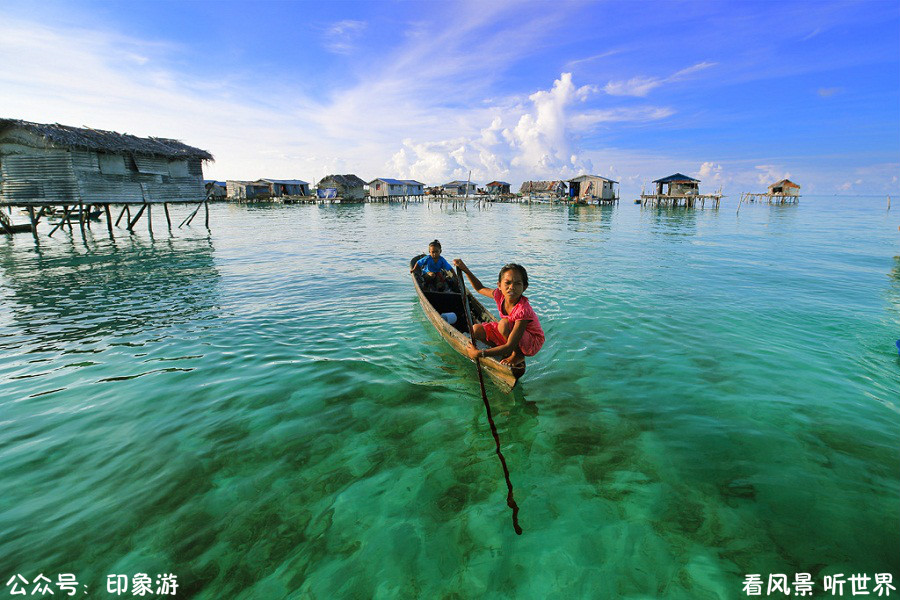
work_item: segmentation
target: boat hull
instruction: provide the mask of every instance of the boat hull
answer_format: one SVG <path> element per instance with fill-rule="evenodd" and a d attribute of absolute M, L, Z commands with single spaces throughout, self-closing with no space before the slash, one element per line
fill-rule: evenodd
<path fill-rule="evenodd" d="M 423 290 L 416 273 L 412 273 L 412 280 L 423 312 L 444 340 L 455 350 L 462 355 L 468 357 L 466 350 L 471 337 L 465 332 L 466 326 L 461 297 L 458 292 L 427 292 Z M 492 357 L 479 359 L 484 371 L 505 391 L 511 390 L 525 371 L 525 365 L 511 367 Z M 475 298 L 474 294 L 467 290 L 468 300 L 473 323 L 497 322 L 496 318 Z M 451 325 L 441 317 L 441 312 L 453 312 L 457 314 L 457 326 Z M 415 262 L 424 255 L 420 255 L 412 259 L 410 266 L 414 266 Z"/>

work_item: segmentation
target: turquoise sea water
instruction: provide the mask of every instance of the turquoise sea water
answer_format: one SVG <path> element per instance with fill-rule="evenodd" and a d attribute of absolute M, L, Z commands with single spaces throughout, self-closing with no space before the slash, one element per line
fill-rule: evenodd
<path fill-rule="evenodd" d="M 900 337 L 900 211 L 885 212 L 883 199 L 806 198 L 797 206 L 744 205 L 702 210 L 503 205 L 463 210 L 424 205 L 284 206 L 212 206 L 210 232 L 198 225 L 168 235 L 159 219 L 152 237 L 142 227 L 111 242 L 96 224 L 87 240 L 63 231 L 36 244 L 27 234 L 0 241 L 0 578 L 74 573 L 92 596 L 106 597 L 107 574 L 176 573 L 183 598 L 740 598 L 745 574 L 812 574 L 820 598 L 825 574 L 891 573 L 900 589 L 900 361 L 894 342 Z M 473 364 L 453 353 L 421 313 L 408 274 L 408 260 L 438 236 L 448 258 L 461 256 L 486 283 L 506 261 L 522 262 L 530 273 L 529 297 L 547 333 L 547 342 L 512 395 L 486 383 L 524 532 L 516 535 Z"/>

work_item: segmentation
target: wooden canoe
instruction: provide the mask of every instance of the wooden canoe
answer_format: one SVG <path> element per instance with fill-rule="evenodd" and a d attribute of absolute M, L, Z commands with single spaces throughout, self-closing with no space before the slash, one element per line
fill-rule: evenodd
<path fill-rule="evenodd" d="M 462 299 L 455 280 L 452 284 L 453 290 L 440 292 L 434 291 L 426 291 L 423 287 L 423 280 L 420 273 L 414 272 L 412 276 L 414 286 L 424 313 L 444 340 L 459 353 L 468 358 L 466 348 L 470 340 L 465 317 Z M 505 391 L 511 390 L 526 370 L 524 363 L 515 367 L 511 367 L 492 357 L 480 358 L 484 371 Z M 472 323 L 496 322 L 498 320 L 476 299 L 475 295 L 467 288 L 467 292 Z M 454 312 L 457 317 L 456 323 L 451 325 L 441 317 L 441 313 Z M 423 254 L 411 259 L 410 268 L 425 255 Z"/>

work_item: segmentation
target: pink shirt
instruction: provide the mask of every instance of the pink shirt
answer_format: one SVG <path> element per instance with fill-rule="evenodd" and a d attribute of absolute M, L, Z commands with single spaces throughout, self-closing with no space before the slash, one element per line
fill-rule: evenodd
<path fill-rule="evenodd" d="M 501 318 L 505 318 L 513 326 L 517 320 L 529 320 L 524 331 L 534 337 L 538 348 L 543 344 L 545 337 L 537 316 L 530 304 L 527 297 L 522 296 L 509 314 L 505 314 L 504 303 L 504 296 L 498 288 L 493 291 L 493 297 L 496 303 Z"/>

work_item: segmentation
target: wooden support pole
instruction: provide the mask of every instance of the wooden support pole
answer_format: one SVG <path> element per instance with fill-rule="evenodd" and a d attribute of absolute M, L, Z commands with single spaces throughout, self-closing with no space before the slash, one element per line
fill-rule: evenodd
<path fill-rule="evenodd" d="M 37 233 L 37 219 L 36 219 L 33 206 L 28 205 L 28 210 L 32 226 L 32 233 L 35 240 L 39 239 L 38 238 Z"/>
<path fill-rule="evenodd" d="M 93 205 L 90 204 L 86 205 L 86 211 L 84 216 L 84 220 L 89 230 L 91 229 L 91 210 L 92 206 Z"/>
<path fill-rule="evenodd" d="M 152 237 L 153 232 L 152 227 L 152 206 L 151 204 L 147 204 L 148 230 L 148 231 Z"/>
<path fill-rule="evenodd" d="M 185 225 L 189 225 L 191 221 L 196 214 L 202 206 L 201 202 L 190 215 L 183 220 L 179 227 L 180 228 Z"/>
<path fill-rule="evenodd" d="M 114 239 L 113 228 L 113 224 L 111 219 L 111 215 L 110 208 L 107 202 L 104 206 L 105 214 L 107 223 L 107 227 L 110 239 Z"/>
<path fill-rule="evenodd" d="M 148 204 L 144 204 L 135 216 L 133 220 L 129 224 L 127 228 L 128 231 L 133 232 L 133 228 L 141 216 Z"/>
<path fill-rule="evenodd" d="M 123 216 L 125 215 L 127 207 L 127 204 L 124 204 L 120 213 L 120 214 L 115 222 L 115 226 L 118 226 Z"/>
<path fill-rule="evenodd" d="M 58 229 L 64 225 L 65 225 L 69 217 L 69 213 L 70 209 L 69 205 L 64 205 L 63 207 L 64 209 L 63 214 L 59 222 L 49 233 L 49 237 L 52 237 L 53 233 Z M 70 226 L 71 229 L 71 223 Z"/>
<path fill-rule="evenodd" d="M 163 203 L 168 229 L 171 231 L 172 226 L 170 216 L 166 202 Z"/>
<path fill-rule="evenodd" d="M 209 213 L 208 202 L 204 200 L 203 204 L 205 209 L 205 225 L 208 230 L 209 228 Z"/>

